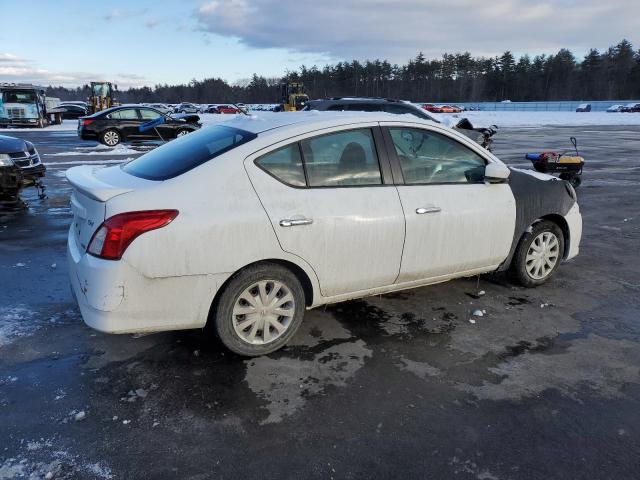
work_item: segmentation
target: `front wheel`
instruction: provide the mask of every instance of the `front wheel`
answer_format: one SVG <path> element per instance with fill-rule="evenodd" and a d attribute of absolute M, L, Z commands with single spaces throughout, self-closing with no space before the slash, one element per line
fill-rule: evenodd
<path fill-rule="evenodd" d="M 111 147 L 115 146 L 121 142 L 121 137 L 118 131 L 113 129 L 109 129 L 101 134 L 101 142 L 105 145 Z"/>
<path fill-rule="evenodd" d="M 564 237 L 560 228 L 554 223 L 545 220 L 534 224 L 531 231 L 526 233 L 520 241 L 511 264 L 511 273 L 515 280 L 525 287 L 535 287 L 544 283 L 555 273 L 561 261 L 564 251 Z"/>
<path fill-rule="evenodd" d="M 214 317 L 216 333 L 223 344 L 234 353 L 245 356 L 258 356 L 270 353 L 283 347 L 293 336 L 302 322 L 305 308 L 305 299 L 304 292 L 299 280 L 290 270 L 275 264 L 263 264 L 246 268 L 234 276 L 225 288 L 215 306 Z"/>

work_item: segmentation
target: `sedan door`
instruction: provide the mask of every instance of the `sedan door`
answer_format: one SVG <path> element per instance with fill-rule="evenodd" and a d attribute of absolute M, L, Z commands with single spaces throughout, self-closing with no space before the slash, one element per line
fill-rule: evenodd
<path fill-rule="evenodd" d="M 167 140 L 175 137 L 175 127 L 171 124 L 164 123 L 153 128 L 146 130 L 140 134 L 140 136 L 148 139 Z M 147 108 L 138 109 L 142 120 L 142 124 L 158 119 L 164 116 L 158 110 Z"/>
<path fill-rule="evenodd" d="M 404 236 L 404 219 L 396 188 L 392 183 L 389 166 L 379 128 L 369 125 L 363 127 L 311 134 L 274 145 L 267 150 L 246 159 L 245 167 L 269 218 L 283 250 L 298 256 L 311 266 L 317 274 L 322 295 L 326 297 L 350 293 L 393 284 L 399 272 Z"/>
<path fill-rule="evenodd" d="M 508 183 L 490 184 L 484 181 L 484 171 L 487 160 L 474 149 L 479 147 L 468 145 L 444 130 L 434 131 L 423 126 L 415 127 L 389 123 L 384 132 L 394 167 L 394 176 L 400 180 L 398 190 L 406 221 L 406 234 L 399 283 L 488 270 L 498 266 L 508 256 L 515 228 L 515 201 Z"/>
<path fill-rule="evenodd" d="M 108 114 L 109 124 L 118 128 L 122 133 L 126 139 L 134 138 L 140 138 L 140 133 L 137 127 L 143 122 L 141 122 L 137 109 L 133 108 L 124 108 L 112 112 Z"/>

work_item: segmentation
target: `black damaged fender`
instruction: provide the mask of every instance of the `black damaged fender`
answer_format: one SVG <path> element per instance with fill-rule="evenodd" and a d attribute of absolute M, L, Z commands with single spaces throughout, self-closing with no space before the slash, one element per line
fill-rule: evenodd
<path fill-rule="evenodd" d="M 505 270 L 509 267 L 519 241 L 527 230 L 534 222 L 542 217 L 550 215 L 560 215 L 564 217 L 575 203 L 576 199 L 572 196 L 566 182 L 553 177 L 548 180 L 537 178 L 535 172 L 528 173 L 517 169 L 510 168 L 511 172 L 508 181 L 514 197 L 516 206 L 516 219 L 513 239 L 509 254 L 498 270 Z"/>

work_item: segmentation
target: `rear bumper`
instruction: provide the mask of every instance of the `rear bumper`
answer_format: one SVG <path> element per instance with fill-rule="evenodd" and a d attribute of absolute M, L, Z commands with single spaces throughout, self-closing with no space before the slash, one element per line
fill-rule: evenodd
<path fill-rule="evenodd" d="M 84 140 L 98 140 L 99 138 L 98 134 L 95 132 L 82 129 L 83 130 L 78 130 L 78 137 L 79 137 Z"/>
<path fill-rule="evenodd" d="M 565 259 L 568 260 L 578 255 L 579 251 L 579 246 L 582 234 L 582 217 L 580 213 L 578 203 L 576 202 L 569 211 L 565 217 L 569 228 L 569 248 Z"/>
<path fill-rule="evenodd" d="M 161 278 L 147 278 L 124 260 L 114 261 L 100 259 L 87 254 L 79 249 L 72 229 L 68 235 L 67 257 L 71 287 L 80 309 L 83 319 L 87 325 L 97 330 L 108 333 L 129 333 L 202 328 L 206 323 L 211 304 L 217 290 L 228 276 L 227 274 L 215 275 L 199 275 Z"/>

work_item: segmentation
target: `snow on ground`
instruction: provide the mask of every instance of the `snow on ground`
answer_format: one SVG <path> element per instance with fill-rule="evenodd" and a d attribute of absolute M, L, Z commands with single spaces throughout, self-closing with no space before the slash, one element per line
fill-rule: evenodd
<path fill-rule="evenodd" d="M 134 157 L 128 157 L 123 159 L 112 159 L 100 160 L 96 162 L 82 161 L 83 160 L 75 161 L 51 162 L 44 162 L 47 166 L 70 165 L 83 165 L 90 164 L 97 167 L 100 166 L 105 166 L 108 164 L 118 164 L 130 161 L 134 159 Z"/>
<path fill-rule="evenodd" d="M 55 157 L 56 156 L 83 156 L 106 155 L 110 156 L 119 155 L 128 155 L 140 153 L 141 147 L 137 147 L 136 149 L 131 148 L 123 144 L 120 144 L 114 147 L 108 147 L 104 145 L 100 145 L 93 147 L 80 147 L 76 148 L 72 151 L 43 154 L 43 156 Z M 148 148 L 141 148 L 144 150 L 149 150 L 153 147 Z"/>
<path fill-rule="evenodd" d="M 613 125 L 640 125 L 640 114 L 626 113 L 588 112 L 581 113 L 575 112 L 529 112 L 479 111 L 470 111 L 452 115 L 441 114 L 440 117 L 468 118 L 474 126 L 487 126 L 495 124 L 499 127 L 531 127 L 554 126 L 577 126 L 592 125 L 596 126 Z"/>
<path fill-rule="evenodd" d="M 14 307 L 0 306 L 0 347 L 11 343 L 17 338 L 30 335 L 40 327 L 33 320 L 34 312 L 22 306 Z M 13 268 L 19 268 L 25 264 L 15 264 Z"/>
<path fill-rule="evenodd" d="M 459 118 L 468 117 L 474 124 L 483 125 L 495 124 L 501 127 L 520 127 L 559 126 L 563 125 L 572 126 L 595 125 L 640 125 L 640 114 L 626 113 L 589 112 L 582 113 L 574 112 L 552 112 L 538 111 L 534 112 L 516 111 L 470 111 L 459 114 L 447 114 L 433 115 L 442 118 Z M 231 120 L 242 114 L 199 114 L 202 124 L 206 126 Z M 63 134 L 69 134 L 77 129 L 77 122 L 73 120 L 66 120 L 62 124 L 46 127 L 44 131 Z M 30 128 L 6 129 L 1 132 L 10 136 L 12 131 L 42 131 L 44 129 Z M 259 112 L 252 111 L 251 115 L 261 116 L 291 114 L 289 113 Z"/>

